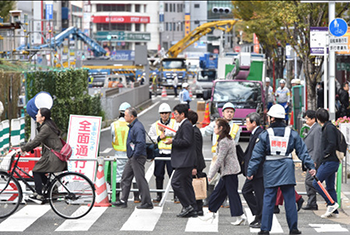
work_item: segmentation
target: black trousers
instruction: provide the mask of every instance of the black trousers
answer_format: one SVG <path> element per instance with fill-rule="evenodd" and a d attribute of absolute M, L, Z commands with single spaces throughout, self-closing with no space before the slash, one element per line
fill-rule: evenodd
<path fill-rule="evenodd" d="M 263 200 L 264 192 L 263 177 L 259 177 L 261 178 L 255 178 L 251 180 L 246 179 L 245 183 L 242 189 L 242 193 L 253 215 L 255 215 L 255 220 L 261 221 L 262 216 Z"/>
<path fill-rule="evenodd" d="M 37 192 L 40 196 L 41 195 L 43 194 L 42 190 L 43 188 L 43 184 L 46 185 L 48 180 L 46 175 L 44 175 L 48 173 L 40 172 L 33 172 L 33 175 L 35 184 L 35 188 L 36 194 Z"/>
<path fill-rule="evenodd" d="M 195 208 L 196 211 L 197 209 L 195 197 L 195 196 L 192 184 L 192 171 L 193 167 L 189 167 L 185 168 L 177 168 L 173 174 L 173 177 L 171 183 L 174 193 L 178 198 L 183 207 L 187 207 L 190 205 Z"/>
<path fill-rule="evenodd" d="M 154 176 L 156 177 L 156 180 L 164 180 L 165 171 L 165 167 L 166 167 L 169 178 L 171 177 L 171 172 L 172 174 L 173 169 L 171 165 L 171 163 L 170 154 L 160 154 L 160 157 L 169 157 L 169 160 L 155 160 Z"/>
<path fill-rule="evenodd" d="M 209 207 L 208 209 L 212 212 L 216 213 L 226 198 L 227 194 L 229 199 L 231 216 L 240 216 L 243 214 L 243 210 L 241 200 L 237 190 L 238 190 L 238 180 L 237 175 L 233 174 L 234 175 L 228 175 L 221 177 L 219 181 L 211 195 L 209 199 Z"/>

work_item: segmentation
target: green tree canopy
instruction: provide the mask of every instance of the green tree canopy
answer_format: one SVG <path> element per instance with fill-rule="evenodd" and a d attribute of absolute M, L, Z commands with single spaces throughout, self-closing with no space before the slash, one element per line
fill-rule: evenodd
<path fill-rule="evenodd" d="M 9 21 L 9 11 L 14 9 L 15 5 L 16 2 L 14 1 L 0 1 L 0 17 L 3 17 L 4 18 L 4 22 L 5 22 Z"/>

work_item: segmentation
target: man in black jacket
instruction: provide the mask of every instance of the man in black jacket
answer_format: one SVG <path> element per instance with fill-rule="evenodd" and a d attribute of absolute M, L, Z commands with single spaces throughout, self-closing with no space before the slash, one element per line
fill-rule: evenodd
<path fill-rule="evenodd" d="M 175 170 L 171 183 L 173 189 L 183 207 L 182 211 L 176 216 L 181 217 L 197 217 L 196 204 L 195 196 L 192 184 L 192 171 L 194 167 L 196 159 L 195 151 L 194 138 L 194 131 L 191 122 L 187 118 L 188 112 L 188 108 L 187 104 L 178 104 L 173 108 L 174 112 L 175 120 L 179 123 L 179 127 L 174 139 L 168 139 L 163 143 L 168 144 L 172 144 L 171 158 L 171 162 L 172 166 Z"/>
<path fill-rule="evenodd" d="M 350 116 L 349 115 L 349 95 L 348 90 L 349 92 L 349 86 L 347 82 L 346 82 L 342 84 L 342 89 L 339 90 L 339 100 L 341 104 L 340 110 L 338 112 L 338 117 Z"/>
<path fill-rule="evenodd" d="M 246 180 L 242 189 L 242 193 L 253 215 L 255 215 L 255 219 L 250 223 L 250 227 L 255 228 L 260 228 L 261 224 L 262 213 L 263 203 L 264 187 L 263 180 L 263 161 L 259 167 L 257 173 L 252 180 Z M 244 161 L 244 166 L 243 173 L 245 177 L 247 172 L 250 157 L 251 158 L 254 147 L 257 140 L 260 134 L 264 130 L 260 126 L 260 114 L 254 112 L 247 115 L 246 120 L 246 126 L 248 130 L 252 132 L 249 143 L 245 152 Z"/>

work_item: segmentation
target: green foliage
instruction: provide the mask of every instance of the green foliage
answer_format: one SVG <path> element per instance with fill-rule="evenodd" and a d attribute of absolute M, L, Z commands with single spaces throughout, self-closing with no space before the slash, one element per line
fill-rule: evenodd
<path fill-rule="evenodd" d="M 67 132 L 68 128 L 70 114 L 97 116 L 102 116 L 104 119 L 104 114 L 101 107 L 99 95 L 90 96 L 87 89 L 88 85 L 88 71 L 84 69 L 64 69 L 66 70 L 54 71 L 39 71 L 27 73 L 26 86 L 28 100 L 34 97 L 38 92 L 45 91 L 51 94 L 54 99 L 53 106 L 51 110 L 52 114 L 52 118 L 60 129 L 65 133 Z"/>
<path fill-rule="evenodd" d="M 14 9 L 15 5 L 16 2 L 14 1 L 0 1 L 0 16 L 4 18 L 4 22 L 8 22 L 9 20 L 9 11 Z"/>

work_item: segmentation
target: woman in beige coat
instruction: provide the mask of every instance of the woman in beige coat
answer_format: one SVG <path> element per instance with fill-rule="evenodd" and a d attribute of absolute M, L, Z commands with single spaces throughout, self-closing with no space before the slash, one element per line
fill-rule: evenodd
<path fill-rule="evenodd" d="M 62 171 L 67 170 L 67 163 L 61 160 L 52 152 L 47 147 L 51 148 L 59 153 L 63 146 L 59 137 L 60 131 L 56 125 L 51 119 L 51 113 L 49 109 L 45 108 L 40 108 L 36 116 L 36 120 L 39 124 L 38 133 L 32 141 L 28 142 L 25 146 L 21 147 L 21 152 L 28 152 L 32 150 L 42 144 L 42 156 L 38 162 L 35 165 L 33 169 L 33 174 L 35 183 L 35 187 L 36 193 L 30 195 L 30 199 L 36 202 L 41 204 L 44 200 L 42 189 L 44 184 L 45 186 L 48 180 L 46 174 L 52 172 L 58 172 Z"/>
<path fill-rule="evenodd" d="M 214 165 L 210 170 L 208 176 L 209 182 L 214 177 L 215 173 L 220 171 L 221 178 L 216 186 L 209 199 L 209 210 L 212 214 L 207 215 L 206 218 L 215 217 L 215 214 L 222 204 L 227 196 L 229 198 L 231 217 L 237 217 L 236 221 L 231 223 L 234 225 L 239 225 L 246 222 L 246 218 L 243 212 L 243 210 L 240 197 L 238 193 L 238 179 L 237 174 L 241 171 L 236 152 L 236 144 L 230 135 L 230 126 L 226 120 L 218 118 L 215 123 L 214 132 L 219 136 L 218 138 L 217 159 Z"/>

